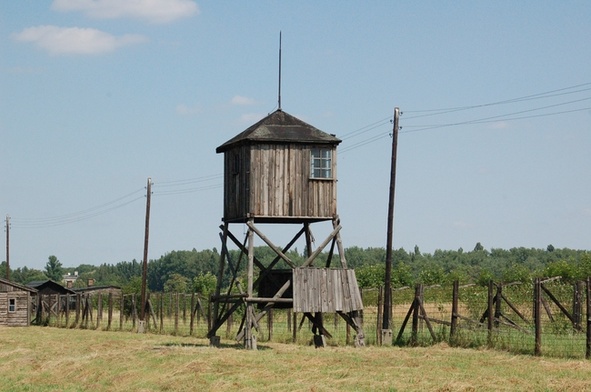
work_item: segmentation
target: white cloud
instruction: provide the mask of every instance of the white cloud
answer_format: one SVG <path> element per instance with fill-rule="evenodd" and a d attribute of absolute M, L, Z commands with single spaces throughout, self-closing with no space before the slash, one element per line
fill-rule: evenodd
<path fill-rule="evenodd" d="M 22 42 L 30 42 L 47 51 L 52 54 L 87 54 L 92 55 L 105 53 L 113 51 L 118 48 L 129 45 L 145 42 L 146 38 L 139 35 L 128 34 L 117 37 L 99 30 L 88 28 L 71 27 L 67 28 L 49 25 L 26 28 L 22 32 L 13 34 L 13 38 Z"/>
<path fill-rule="evenodd" d="M 198 14 L 199 10 L 197 4 L 191 0 L 54 0 L 52 4 L 52 9 L 64 12 L 77 11 L 81 12 L 90 17 L 100 19 L 133 18 L 142 19 L 154 23 L 167 23 L 181 18 L 188 17 Z"/>
<path fill-rule="evenodd" d="M 232 105 L 237 105 L 242 106 L 253 105 L 257 103 L 254 99 L 238 95 L 236 95 L 230 101 Z"/>
<path fill-rule="evenodd" d="M 190 106 L 185 104 L 178 104 L 176 108 L 176 113 L 180 115 L 193 115 L 198 114 L 202 112 L 202 106 L 198 104 Z"/>

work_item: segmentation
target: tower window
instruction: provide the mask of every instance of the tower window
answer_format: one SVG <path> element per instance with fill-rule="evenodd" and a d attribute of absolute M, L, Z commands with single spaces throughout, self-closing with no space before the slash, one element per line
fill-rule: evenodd
<path fill-rule="evenodd" d="M 311 178 L 318 179 L 332 179 L 332 149 L 322 148 L 311 148 Z"/>

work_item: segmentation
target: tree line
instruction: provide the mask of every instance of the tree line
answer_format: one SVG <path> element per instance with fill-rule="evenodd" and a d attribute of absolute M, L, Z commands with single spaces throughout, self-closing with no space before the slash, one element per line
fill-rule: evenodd
<path fill-rule="evenodd" d="M 436 250 L 432 253 L 422 253 L 417 245 L 411 252 L 401 248 L 393 251 L 392 287 L 412 286 L 417 283 L 428 285 L 445 285 L 457 280 L 464 284 L 472 283 L 485 285 L 490 280 L 501 282 L 529 281 L 533 278 L 561 276 L 565 281 L 574 281 L 591 276 L 591 252 L 583 250 L 555 249 L 551 244 L 544 249 L 518 247 L 507 250 L 498 248 L 486 249 L 478 242 L 472 251 L 456 250 Z M 181 250 L 173 251 L 149 262 L 147 276 L 148 289 L 153 292 L 198 292 L 207 294 L 215 288 L 220 255 L 217 249 L 207 250 Z M 23 284 L 38 280 L 50 279 L 60 282 L 66 274 L 79 275 L 73 287 L 85 287 L 91 278 L 96 285 L 113 285 L 122 287 L 126 293 L 139 292 L 141 288 L 142 264 L 136 260 L 97 265 L 82 264 L 76 267 L 64 267 L 55 255 L 48 258 L 44 271 L 25 267 L 10 270 L 11 280 Z M 386 253 L 385 248 L 371 248 L 352 247 L 344 249 L 348 267 L 355 269 L 359 285 L 364 288 L 383 286 L 384 280 Z M 262 264 L 269 265 L 277 255 L 270 247 L 255 247 L 255 255 Z M 230 258 L 233 264 L 239 266 L 239 274 L 245 279 L 247 260 L 238 250 L 230 250 Z M 288 252 L 287 256 L 297 264 L 302 264 L 306 254 L 295 249 Z M 224 286 L 230 283 L 230 270 L 226 267 L 223 279 Z M 324 266 L 329 255 L 322 253 L 316 266 Z M 0 266 L 0 276 L 5 276 L 6 266 L 4 261 Z M 341 265 L 338 256 L 333 256 L 332 266 Z M 280 262 L 276 268 L 289 268 Z"/>

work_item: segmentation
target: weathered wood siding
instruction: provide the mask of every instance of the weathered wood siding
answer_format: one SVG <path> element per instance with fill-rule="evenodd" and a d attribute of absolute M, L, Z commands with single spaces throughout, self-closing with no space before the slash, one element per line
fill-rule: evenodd
<path fill-rule="evenodd" d="M 315 146 L 299 144 L 259 144 L 248 146 L 242 146 L 225 153 L 225 203 L 224 214 L 226 221 L 248 217 L 273 218 L 332 219 L 336 214 L 336 148 L 333 148 L 332 169 L 333 179 L 310 179 L 310 148 Z M 240 167 L 237 172 L 237 161 Z"/>
<path fill-rule="evenodd" d="M 249 194 L 250 154 L 250 150 L 248 146 L 240 146 L 228 151 L 224 153 L 224 220 L 231 220 L 245 218 L 250 211 L 249 206 Z"/>
<path fill-rule="evenodd" d="M 30 294 L 26 291 L 16 291 L 0 292 L 0 325 L 13 326 L 26 326 L 30 325 Z M 16 303 L 16 307 L 14 312 L 9 312 L 9 299 L 14 298 Z"/>
<path fill-rule="evenodd" d="M 295 268 L 293 272 L 293 306 L 294 312 L 311 312 L 334 313 L 338 311 L 347 313 L 349 312 L 363 309 L 363 305 L 361 296 L 354 270 L 348 269 L 304 268 Z"/>

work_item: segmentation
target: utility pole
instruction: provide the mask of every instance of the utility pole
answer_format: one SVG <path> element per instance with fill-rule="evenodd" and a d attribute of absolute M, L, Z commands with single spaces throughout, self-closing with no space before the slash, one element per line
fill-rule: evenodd
<path fill-rule="evenodd" d="M 399 107 L 394 108 L 394 115 L 392 141 L 391 170 L 389 194 L 387 237 L 385 275 L 383 307 L 382 340 L 382 345 L 392 345 L 391 313 L 392 303 L 391 277 L 392 273 L 392 252 L 393 242 L 394 210 L 395 189 L 396 171 L 397 149 L 399 124 Z"/>
<path fill-rule="evenodd" d="M 146 206 L 145 229 L 144 251 L 143 256 L 142 282 L 141 293 L 141 304 L 140 317 L 138 329 L 138 333 L 144 333 L 146 329 L 146 320 L 147 294 L 147 278 L 148 256 L 149 230 L 151 193 L 151 187 L 152 183 L 151 178 L 147 178 L 147 197 Z"/>
<path fill-rule="evenodd" d="M 9 254 L 10 256 L 9 247 L 9 241 L 10 221 L 10 216 L 6 214 L 6 279 L 10 281 L 10 265 Z"/>

